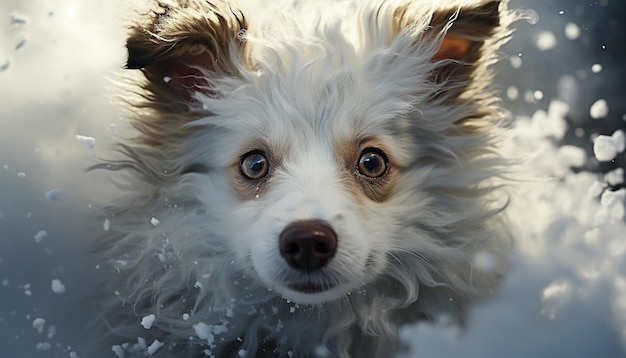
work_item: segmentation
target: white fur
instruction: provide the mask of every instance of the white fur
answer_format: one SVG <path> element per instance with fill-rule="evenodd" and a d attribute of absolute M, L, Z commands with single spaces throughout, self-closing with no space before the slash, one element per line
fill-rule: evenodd
<path fill-rule="evenodd" d="M 340 2 L 324 7 L 300 4 L 293 10 L 282 4 L 279 13 L 265 19 L 246 14 L 251 23 L 246 40 L 254 66 L 250 67 L 233 53 L 238 77 L 217 77 L 206 71 L 211 93 L 198 92 L 189 106 L 201 117 L 190 123 L 194 133 L 177 145 L 184 149 L 178 157 L 158 159 L 160 153 L 144 146 L 129 145 L 125 151 L 130 160 L 112 161 L 113 168 L 131 168 L 141 175 L 131 199 L 112 210 L 113 233 L 103 240 L 107 258 L 114 264 L 120 297 L 110 297 L 104 317 L 114 334 L 130 339 L 153 336 L 167 343 L 155 355 L 169 357 L 234 354 L 243 348 L 249 356 L 312 356 L 325 349 L 334 357 L 385 357 L 395 351 L 396 329 L 403 323 L 444 314 L 462 322 L 465 305 L 492 292 L 505 268 L 510 235 L 498 214 L 507 198 L 496 179 L 507 163 L 497 153 L 498 120 L 493 101 L 457 101 L 454 106 L 432 97 L 433 92 L 446 90 L 428 78 L 436 66 L 430 59 L 437 50 L 443 34 L 415 44 L 415 39 L 428 25 L 432 13 L 441 3 L 424 4 L 412 28 L 393 36 L 390 24 L 394 2 L 378 5 Z M 313 281 L 333 284 L 333 288 L 314 295 L 288 289 L 285 282 L 304 279 L 304 274 L 288 266 L 278 251 L 277 237 L 293 221 L 319 219 L 329 223 L 338 235 L 338 251 L 328 265 L 308 278 Z M 399 173 L 393 191 L 385 200 L 375 201 L 351 191 L 346 170 L 334 147 L 336 140 L 345 141 L 374 138 L 388 149 Z M 229 169 L 243 153 L 253 148 L 275 153 L 282 159 L 273 165 L 272 175 L 256 197 L 243 201 L 233 190 Z M 448 135 L 456 123 L 481 109 L 490 106 L 490 130 L 465 136 Z M 485 273 L 473 265 L 476 255 L 487 253 L 498 259 L 498 269 Z M 155 326 L 148 332 L 140 326 L 141 316 L 156 314 Z M 201 173 L 180 173 L 191 162 L 208 169 Z M 125 348 L 128 353 L 144 351 L 132 343 Z M 152 216 L 161 222 L 155 226 L 149 223 Z M 249 147 L 260 142 L 264 148 Z"/>

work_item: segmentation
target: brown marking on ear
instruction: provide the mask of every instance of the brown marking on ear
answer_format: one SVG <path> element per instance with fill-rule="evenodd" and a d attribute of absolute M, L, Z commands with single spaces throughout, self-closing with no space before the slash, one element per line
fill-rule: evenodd
<path fill-rule="evenodd" d="M 470 40 L 457 37 L 450 35 L 449 36 L 445 36 L 439 49 L 436 55 L 431 59 L 434 61 L 438 61 L 446 59 L 462 60 L 467 53 L 471 43 Z"/>

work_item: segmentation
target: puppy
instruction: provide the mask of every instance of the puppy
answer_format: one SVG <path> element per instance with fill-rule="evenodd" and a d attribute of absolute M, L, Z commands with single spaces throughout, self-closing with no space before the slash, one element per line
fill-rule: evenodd
<path fill-rule="evenodd" d="M 498 139 L 503 131 L 497 97 L 489 86 L 496 49 L 509 37 L 506 1 L 360 1 L 294 2 L 254 9 L 224 0 L 159 0 L 151 11 L 138 17 L 127 40 L 128 67 L 140 75 L 127 85 L 126 108 L 138 136 L 117 146 L 122 156 L 99 166 L 132 174 L 127 193 L 107 214 L 112 227 L 98 243 L 104 258 L 114 268 L 101 313 L 112 342 L 108 347 L 120 357 L 147 354 L 162 357 L 389 357 L 397 348 L 397 330 L 402 324 L 445 316 L 461 324 L 468 304 L 493 293 L 505 271 L 511 237 L 501 214 L 508 200 L 499 179 L 508 162 L 498 154 Z"/>

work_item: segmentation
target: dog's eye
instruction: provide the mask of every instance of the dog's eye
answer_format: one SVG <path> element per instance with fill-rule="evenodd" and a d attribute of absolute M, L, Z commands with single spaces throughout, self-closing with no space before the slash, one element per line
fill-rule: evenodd
<path fill-rule="evenodd" d="M 240 171 L 247 179 L 254 180 L 260 179 L 264 177 L 268 174 L 269 170 L 269 163 L 266 157 L 263 153 L 257 151 L 253 151 L 248 153 L 243 156 L 240 165 Z"/>
<path fill-rule="evenodd" d="M 369 177 L 373 178 L 377 178 L 383 176 L 387 172 L 388 166 L 387 159 L 385 155 L 381 150 L 374 148 L 366 148 L 362 153 L 359 159 L 357 167 L 358 172 L 363 175 Z"/>

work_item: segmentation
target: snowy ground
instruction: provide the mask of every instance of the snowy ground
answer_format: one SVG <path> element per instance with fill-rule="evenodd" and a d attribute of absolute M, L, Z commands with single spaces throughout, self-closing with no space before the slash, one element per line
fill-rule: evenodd
<path fill-rule="evenodd" d="M 512 7 L 534 8 L 540 16 L 536 26 L 521 22 L 515 39 L 504 49 L 509 58 L 499 65 L 499 82 L 519 132 L 514 144 L 518 153 L 529 157 L 524 179 L 515 188 L 518 199 L 511 208 L 512 220 L 519 224 L 521 241 L 500 297 L 474 308 L 465 332 L 438 325 L 417 324 L 402 330 L 407 352 L 403 357 L 626 357 L 626 227 L 624 217 L 623 169 L 626 165 L 623 131 L 626 127 L 626 68 L 626 7 L 622 0 L 558 0 L 548 1 L 512 0 Z M 0 346 L 5 357 L 92 357 L 84 345 L 82 324 L 90 309 L 87 298 L 92 286 L 92 260 L 86 251 L 94 229 L 84 224 L 96 205 L 113 190 L 105 177 L 81 171 L 106 153 L 114 138 L 127 134 L 123 120 L 108 101 L 111 85 L 107 78 L 122 65 L 124 34 L 119 21 L 124 13 L 121 0 L 109 1 L 82 0 L 3 0 L 0 4 Z"/>

